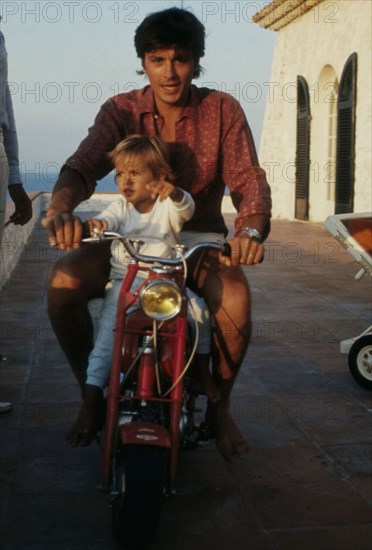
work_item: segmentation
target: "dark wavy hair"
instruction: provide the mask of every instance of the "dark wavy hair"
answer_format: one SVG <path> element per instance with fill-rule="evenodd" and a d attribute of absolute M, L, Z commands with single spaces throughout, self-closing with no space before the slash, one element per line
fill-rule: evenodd
<path fill-rule="evenodd" d="M 169 9 L 153 13 L 145 18 L 136 30 L 134 42 L 137 54 L 139 58 L 144 59 L 145 53 L 160 49 L 165 49 L 173 46 L 192 51 L 193 56 L 195 63 L 194 78 L 199 77 L 202 71 L 199 61 L 204 56 L 205 48 L 205 27 L 190 11 L 174 7 Z"/>

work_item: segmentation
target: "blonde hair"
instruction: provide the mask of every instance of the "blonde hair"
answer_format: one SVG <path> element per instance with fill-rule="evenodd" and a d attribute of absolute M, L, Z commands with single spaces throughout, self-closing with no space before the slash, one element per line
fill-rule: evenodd
<path fill-rule="evenodd" d="M 128 162 L 134 159 L 140 159 L 152 172 L 157 179 L 162 173 L 171 177 L 172 173 L 169 162 L 169 155 L 167 146 L 161 139 L 156 136 L 146 136 L 138 134 L 133 134 L 121 141 L 116 146 L 108 155 L 112 162 L 116 165 L 118 161 Z"/>

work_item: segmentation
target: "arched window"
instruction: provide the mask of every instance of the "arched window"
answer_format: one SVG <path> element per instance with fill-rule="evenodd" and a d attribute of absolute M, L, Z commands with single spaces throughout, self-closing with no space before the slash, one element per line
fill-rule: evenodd
<path fill-rule="evenodd" d="M 338 111 L 337 138 L 336 173 L 336 206 L 335 213 L 337 214 L 353 212 L 354 184 L 355 146 L 355 121 L 356 99 L 357 54 L 353 53 L 348 59 L 344 67 L 340 81 L 337 107 Z"/>
<path fill-rule="evenodd" d="M 295 208 L 295 217 L 298 219 L 307 220 L 309 215 L 309 166 L 310 160 L 309 156 L 310 144 L 310 111 L 309 90 L 306 80 L 301 76 L 297 76 L 297 128 L 296 151 L 296 184 L 295 195 L 296 199 Z"/>

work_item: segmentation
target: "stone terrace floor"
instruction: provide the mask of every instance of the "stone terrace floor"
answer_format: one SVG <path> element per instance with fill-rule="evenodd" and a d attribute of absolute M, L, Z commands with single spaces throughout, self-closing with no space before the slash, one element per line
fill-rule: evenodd
<path fill-rule="evenodd" d="M 371 280 L 368 275 L 358 282 L 353 278 L 359 267 L 322 226 L 298 222 L 274 221 L 264 264 L 245 270 L 252 287 L 254 328 L 253 339 L 234 389 L 231 406 L 234 416 L 251 443 L 251 451 L 247 458 L 234 465 L 225 464 L 212 442 L 194 451 L 182 451 L 177 484 L 177 494 L 167 501 L 153 550 L 270 550 L 370 550 L 372 542 L 372 413 L 371 393 L 359 386 L 349 374 L 346 355 L 339 354 L 339 341 L 359 334 L 371 324 Z M 108 498 L 97 491 L 96 486 L 100 481 L 101 453 L 97 444 L 81 449 L 69 448 L 64 438 L 80 406 L 78 388 L 50 327 L 46 311 L 46 282 L 48 270 L 59 254 L 48 247 L 44 231 L 36 226 L 11 279 L 1 294 L 1 353 L 8 359 L 0 364 L 0 400 L 13 402 L 13 411 L 0 416 L 1 520 L 0 550 L 109 550 L 116 547 L 112 542 Z"/>

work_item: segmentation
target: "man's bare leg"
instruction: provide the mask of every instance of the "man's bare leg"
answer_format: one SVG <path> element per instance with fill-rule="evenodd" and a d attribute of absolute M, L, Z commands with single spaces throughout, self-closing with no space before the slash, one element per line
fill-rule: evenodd
<path fill-rule="evenodd" d="M 250 446 L 229 412 L 229 403 L 231 391 L 248 346 L 251 328 L 250 313 L 250 296 L 249 287 L 243 272 L 240 267 L 234 268 L 227 268 L 219 264 L 218 257 L 211 252 L 194 271 L 199 288 L 201 289 L 212 314 L 213 335 L 212 354 L 214 377 L 221 393 L 221 399 L 216 403 L 209 402 L 206 418 L 216 436 L 216 444 L 222 455 L 228 462 L 232 462 L 246 455 Z"/>
<path fill-rule="evenodd" d="M 210 354 L 199 354 L 201 353 L 195 355 L 194 360 L 192 366 L 192 374 L 195 379 L 199 382 L 205 394 L 210 402 L 215 403 L 221 399 L 221 392 L 212 375 L 209 368 L 210 364 Z"/>
<path fill-rule="evenodd" d="M 49 277 L 48 294 L 48 311 L 51 323 L 59 343 L 69 362 L 82 391 L 83 396 L 86 380 L 86 371 L 88 363 L 88 358 L 93 346 L 93 324 L 88 308 L 89 300 L 96 297 L 103 296 L 104 289 L 108 279 L 110 270 L 110 243 L 96 244 L 73 252 L 65 257 L 53 266 Z M 80 414 L 71 432 L 81 431 L 83 428 Z"/>

